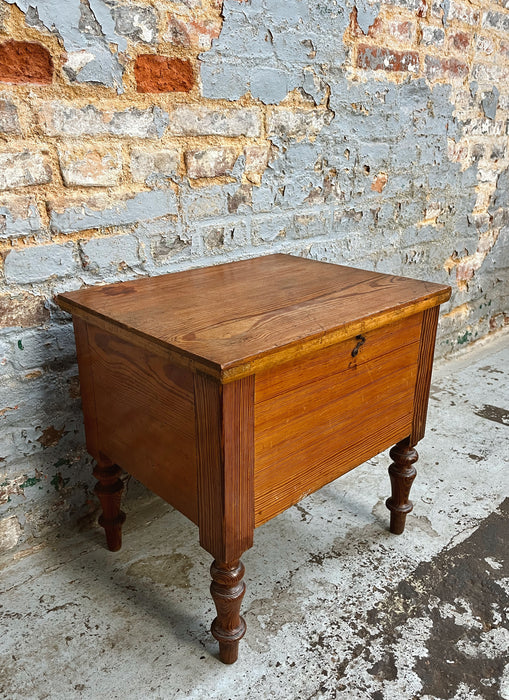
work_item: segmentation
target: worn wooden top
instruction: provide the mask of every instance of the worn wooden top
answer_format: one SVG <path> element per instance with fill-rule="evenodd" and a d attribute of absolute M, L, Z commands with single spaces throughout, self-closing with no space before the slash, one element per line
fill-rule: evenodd
<path fill-rule="evenodd" d="M 450 295 L 450 287 L 426 282 L 280 254 L 137 280 L 83 289 L 59 295 L 58 302 L 62 308 L 131 341 L 171 355 L 174 361 L 203 371 L 229 381 L 378 327 L 446 301 Z"/>

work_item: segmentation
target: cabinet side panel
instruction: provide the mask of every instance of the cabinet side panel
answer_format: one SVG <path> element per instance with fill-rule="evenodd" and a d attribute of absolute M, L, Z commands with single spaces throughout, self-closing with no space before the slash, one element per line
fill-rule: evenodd
<path fill-rule="evenodd" d="M 81 396 L 87 449 L 94 459 L 99 460 L 98 439 L 94 385 L 92 369 L 91 357 L 88 338 L 87 323 L 80 318 L 74 315 L 73 322 L 77 353 Z"/>
<path fill-rule="evenodd" d="M 439 306 L 435 306 L 425 311 L 423 315 L 418 366 L 418 370 L 414 403 L 414 413 L 411 440 L 411 444 L 414 445 L 424 437 L 429 397 L 438 320 L 439 314 Z"/>
<path fill-rule="evenodd" d="M 182 367 L 178 367 L 159 355 L 134 345 L 92 325 L 88 325 L 89 353 L 93 374 L 99 451 L 119 465 L 193 521 L 197 523 L 197 473 L 195 447 L 195 422 L 192 372 Z"/>
<path fill-rule="evenodd" d="M 255 404 L 255 517 L 257 526 L 273 517 L 298 501 L 411 433 L 422 313 L 351 339 L 284 368 L 286 380 L 282 382 L 275 369 L 257 377 Z"/>

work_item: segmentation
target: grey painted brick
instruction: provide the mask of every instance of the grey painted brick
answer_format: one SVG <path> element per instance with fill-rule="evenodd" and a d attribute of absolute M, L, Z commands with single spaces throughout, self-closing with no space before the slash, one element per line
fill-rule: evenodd
<path fill-rule="evenodd" d="M 426 25 L 422 27 L 422 36 L 421 43 L 425 45 L 429 45 L 442 46 L 444 42 L 445 34 L 444 30 L 442 28 L 433 26 Z"/>
<path fill-rule="evenodd" d="M 291 218 L 284 216 L 269 216 L 266 215 L 258 217 L 254 217 L 252 221 L 252 240 L 254 244 L 261 244 L 286 239 L 291 228 L 292 224 Z"/>
<path fill-rule="evenodd" d="M 495 85 L 491 91 L 484 94 L 481 103 L 482 108 L 485 115 L 488 119 L 494 120 L 496 114 L 498 103 L 499 91 Z"/>
<path fill-rule="evenodd" d="M 422 0 L 386 0 L 388 1 L 383 3 L 401 7 L 404 7 L 410 10 L 417 10 L 420 6 L 422 4 Z"/>
<path fill-rule="evenodd" d="M 15 332 L 10 348 L 6 353 L 14 368 L 18 372 L 26 371 L 37 368 L 43 368 L 47 370 L 61 371 L 62 358 L 75 355 L 75 342 L 72 324 L 68 324 L 57 326 L 53 324 L 49 329 L 19 329 Z"/>
<path fill-rule="evenodd" d="M 290 237 L 295 239 L 312 238 L 329 234 L 330 230 L 330 221 L 325 210 L 321 209 L 310 213 L 300 213 L 293 216 L 293 225 L 290 232 Z"/>
<path fill-rule="evenodd" d="M 120 235 L 101 238 L 94 238 L 80 244 L 80 248 L 82 252 L 83 265 L 86 270 L 93 273 L 102 275 L 121 272 L 127 267 L 136 267 L 140 264 L 140 260 L 138 252 L 139 245 L 137 239 L 132 235 Z"/>
<path fill-rule="evenodd" d="M 268 130 L 269 136 L 278 136 L 284 138 L 292 138 L 299 139 L 316 136 L 319 132 L 331 123 L 334 115 L 329 110 L 294 110 L 286 108 L 278 108 L 273 110 L 268 119 Z"/>
<path fill-rule="evenodd" d="M 112 112 L 103 111 L 90 104 L 82 108 L 78 108 L 68 104 L 54 101 L 45 103 L 38 110 L 38 119 L 44 133 L 48 136 L 86 136 L 107 135 L 156 139 L 162 136 L 168 123 L 168 114 L 156 106 L 145 109 L 131 108 L 122 111 Z"/>
<path fill-rule="evenodd" d="M 0 203 L 0 239 L 5 238 L 25 236 L 31 236 L 40 232 L 42 228 L 42 223 L 38 208 L 36 198 L 32 195 L 12 195 L 9 197 L 4 197 Z"/>
<path fill-rule="evenodd" d="M 6 255 L 4 272 L 7 283 L 28 283 L 45 281 L 53 276 L 63 277 L 74 273 L 76 267 L 73 257 L 73 247 L 70 243 L 65 245 L 57 244 L 42 245 L 16 250 L 12 250 Z"/>
<path fill-rule="evenodd" d="M 122 53 L 127 47 L 126 38 L 116 33 L 113 19 L 107 3 L 90 0 L 86 2 L 57 2 L 45 0 L 8 0 L 25 13 L 32 7 L 32 18 L 37 11 L 36 26 L 40 24 L 59 37 L 63 44 L 67 53 L 67 63 L 63 68 L 70 80 L 82 83 L 91 82 L 95 85 L 99 84 L 115 88 L 122 93 L 122 80 L 123 68 L 119 60 L 118 52 L 114 52 L 110 46 L 115 45 Z"/>
<path fill-rule="evenodd" d="M 297 27 L 308 19 L 309 8 L 307 0 L 287 0 L 283 3 L 267 3 L 265 9 L 268 17 L 273 24 L 279 25 L 285 28 L 289 26 Z"/>
<path fill-rule="evenodd" d="M 363 33 L 366 35 L 373 24 L 380 11 L 380 2 L 371 3 L 366 0 L 356 0 L 357 14 L 357 22 Z"/>
<path fill-rule="evenodd" d="M 173 259 L 181 256 L 185 256 L 189 254 L 191 249 L 191 240 L 181 233 L 170 231 L 166 231 L 150 238 L 150 251 L 155 264 L 160 265 Z"/>
<path fill-rule="evenodd" d="M 249 242 L 249 230 L 245 221 L 228 221 L 227 223 L 213 224 L 208 224 L 197 228 L 196 233 L 201 239 L 204 253 L 213 253 L 222 252 L 234 249 Z"/>
<path fill-rule="evenodd" d="M 497 136 L 503 135 L 505 130 L 505 122 L 500 121 L 496 122 L 491 119 L 474 118 L 476 119 L 465 120 L 464 131 L 465 135 L 478 136 L 482 135 Z"/>
<path fill-rule="evenodd" d="M 177 202 L 175 193 L 171 190 L 155 190 L 148 192 L 141 192 L 128 199 L 119 200 L 112 206 L 98 207 L 96 200 L 85 201 L 75 206 L 65 207 L 66 202 L 64 199 L 64 208 L 60 210 L 53 204 L 50 216 L 50 226 L 52 231 L 60 233 L 69 233 L 82 230 L 136 224 L 142 221 L 147 221 L 161 217 L 177 214 Z"/>
<path fill-rule="evenodd" d="M 17 151 L 0 153 L 0 190 L 4 190 L 35 185 L 48 184 L 52 179 L 52 171 L 47 158 L 39 153 L 30 152 L 27 150 L 21 152 Z"/>
<path fill-rule="evenodd" d="M 241 65 L 224 61 L 219 64 L 215 63 L 208 63 L 204 57 L 200 70 L 200 73 L 203 85 L 203 93 L 204 97 L 215 99 L 226 99 L 233 101 L 240 99 L 249 89 L 247 78 L 245 76 Z"/>
<path fill-rule="evenodd" d="M 277 104 L 282 101 L 289 91 L 295 86 L 288 72 L 275 68 L 266 68 L 255 65 L 252 71 L 250 81 L 250 90 L 253 98 L 259 99 L 266 104 Z"/>
<path fill-rule="evenodd" d="M 509 15 L 497 12 L 489 11 L 483 15 L 482 26 L 485 28 L 494 29 L 506 32 L 509 32 Z"/>
<path fill-rule="evenodd" d="M 181 199 L 186 221 L 191 221 L 215 217 L 219 217 L 227 214 L 227 195 L 225 189 L 219 185 L 211 187 L 196 189 L 189 188 L 182 191 Z"/>
<path fill-rule="evenodd" d="M 140 41 L 146 43 L 153 43 L 157 35 L 157 15 L 155 9 L 149 6 L 130 5 L 126 6 L 115 4 L 112 9 L 112 13 L 115 20 L 115 29 L 118 34 L 128 37 L 132 41 Z"/>
<path fill-rule="evenodd" d="M 0 133 L 9 134 L 20 134 L 21 130 L 16 105 L 9 99 L 0 96 Z"/>
<path fill-rule="evenodd" d="M 225 109 L 216 109 L 201 107 L 178 106 L 171 114 L 168 133 L 172 135 L 187 135 L 192 136 L 213 135 L 234 137 L 243 136 L 256 137 L 260 135 L 261 127 L 261 113 L 259 109 L 255 108 Z"/>

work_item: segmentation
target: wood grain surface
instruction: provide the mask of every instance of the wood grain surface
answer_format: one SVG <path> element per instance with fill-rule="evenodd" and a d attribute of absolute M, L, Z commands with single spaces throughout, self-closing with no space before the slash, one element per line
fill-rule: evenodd
<path fill-rule="evenodd" d="M 101 456 L 99 451 L 98 436 L 98 430 L 95 406 L 94 383 L 90 350 L 88 338 L 88 324 L 81 318 L 77 316 L 73 316 L 73 322 L 79 371 L 80 389 L 84 422 L 87 450 L 97 462 L 101 462 Z"/>
<path fill-rule="evenodd" d="M 132 345 L 94 326 L 88 326 L 88 371 L 93 377 L 94 396 L 93 405 L 88 401 L 85 413 L 85 422 L 96 426 L 97 436 L 94 440 L 100 452 L 119 465 L 197 524 L 198 519 L 197 500 L 197 478 L 193 378 L 192 374 L 184 368 L 172 365 L 158 355 Z"/>
<path fill-rule="evenodd" d="M 195 367 L 226 382 L 304 355 L 352 336 L 363 333 L 446 301 L 451 293 L 447 286 L 284 255 L 274 255 L 216 266 L 99 287 L 92 287 L 60 295 L 57 300 L 63 308 L 100 326 L 116 326 L 119 334 L 130 333 L 140 345 L 148 342 L 171 354 L 173 361 L 186 366 Z"/>
<path fill-rule="evenodd" d="M 297 502 L 305 495 L 314 491 L 410 434 L 412 428 L 414 395 L 416 382 L 422 314 L 417 314 L 410 318 L 366 334 L 356 356 L 351 357 L 360 339 L 351 339 L 300 361 L 257 375 L 255 401 L 255 522 L 257 527 Z"/>
<path fill-rule="evenodd" d="M 420 342 L 420 348 L 418 364 L 418 374 L 417 378 L 414 402 L 414 414 L 410 444 L 415 445 L 424 437 L 432 372 L 436 336 L 439 313 L 439 306 L 424 310 Z"/>
<path fill-rule="evenodd" d="M 254 525 L 254 375 L 222 386 L 217 380 L 197 372 L 194 377 L 196 410 L 196 424 L 198 463 L 199 524 L 201 546 L 214 556 L 217 561 L 228 564 L 240 558 L 241 554 L 252 546 Z"/>

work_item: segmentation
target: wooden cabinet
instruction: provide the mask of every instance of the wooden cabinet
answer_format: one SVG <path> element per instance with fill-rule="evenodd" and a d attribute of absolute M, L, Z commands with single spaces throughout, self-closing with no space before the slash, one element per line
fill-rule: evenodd
<path fill-rule="evenodd" d="M 73 315 L 88 450 L 96 460 L 97 492 L 103 506 L 101 519 L 110 549 L 120 548 L 123 517 L 120 507 L 121 486 L 119 465 L 197 524 L 201 544 L 214 558 L 211 589 L 218 613 L 211 630 L 220 643 L 220 658 L 228 664 L 236 660 L 238 644 L 246 629 L 239 608 L 245 589 L 241 554 L 252 546 L 254 529 L 309 494 L 395 443 L 390 471 L 393 492 L 387 503 L 391 516 L 391 531 L 401 533 L 412 506 L 408 498 L 417 458 L 414 446 L 424 434 L 439 305 L 450 297 L 450 287 L 284 255 L 275 255 L 211 267 L 76 291 L 58 296 L 59 304 Z"/>

